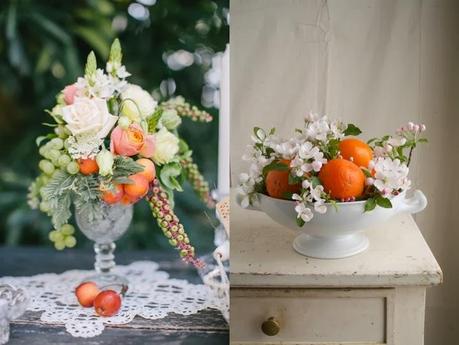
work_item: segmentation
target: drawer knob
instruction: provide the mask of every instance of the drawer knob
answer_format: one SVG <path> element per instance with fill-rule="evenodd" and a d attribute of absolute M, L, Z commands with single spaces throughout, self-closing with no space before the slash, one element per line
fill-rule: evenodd
<path fill-rule="evenodd" d="M 261 328 L 264 334 L 268 336 L 274 336 L 278 334 L 280 330 L 280 325 L 278 321 L 273 317 L 271 317 L 262 323 Z"/>

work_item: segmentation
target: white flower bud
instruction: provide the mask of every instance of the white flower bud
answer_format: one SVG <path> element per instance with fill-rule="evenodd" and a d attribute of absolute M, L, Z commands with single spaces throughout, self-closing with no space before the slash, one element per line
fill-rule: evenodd
<path fill-rule="evenodd" d="M 129 125 L 133 122 L 126 116 L 120 116 L 118 121 L 118 125 L 122 128 L 125 129 L 129 127 Z"/>
<path fill-rule="evenodd" d="M 114 159 L 113 154 L 109 151 L 105 149 L 102 150 L 102 151 L 97 154 L 96 159 L 97 164 L 99 168 L 99 174 L 102 176 L 112 175 L 113 173 L 113 169 Z"/>
<path fill-rule="evenodd" d="M 175 109 L 169 109 L 164 111 L 162 115 L 160 120 L 161 124 L 169 130 L 172 130 L 176 128 L 180 125 L 182 121 L 180 117 Z"/>

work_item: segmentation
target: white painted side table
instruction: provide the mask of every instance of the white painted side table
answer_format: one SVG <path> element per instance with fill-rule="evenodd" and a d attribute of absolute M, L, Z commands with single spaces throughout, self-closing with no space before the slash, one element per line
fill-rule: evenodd
<path fill-rule="evenodd" d="M 401 215 L 384 224 L 379 224 L 367 231 L 370 241 L 370 248 L 366 252 L 349 258 L 334 260 L 324 260 L 308 258 L 298 254 L 291 248 L 295 233 L 276 224 L 261 212 L 243 210 L 233 202 L 231 209 L 231 315 L 230 340 L 232 344 L 283 344 L 322 345 L 355 344 L 422 345 L 424 340 L 425 293 L 427 287 L 440 284 L 442 280 L 442 272 L 412 217 L 408 215 Z"/>

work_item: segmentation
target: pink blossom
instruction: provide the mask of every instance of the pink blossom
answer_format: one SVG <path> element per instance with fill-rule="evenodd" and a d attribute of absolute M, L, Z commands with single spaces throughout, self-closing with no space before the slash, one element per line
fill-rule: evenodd
<path fill-rule="evenodd" d="M 76 84 L 71 84 L 67 86 L 66 86 L 63 91 L 64 97 L 64 102 L 68 105 L 70 105 L 74 103 L 74 99 L 78 89 L 77 88 Z"/>
<path fill-rule="evenodd" d="M 154 151 L 154 141 L 153 136 L 145 134 L 142 128 L 137 124 L 131 124 L 128 128 L 124 129 L 122 127 L 118 126 L 112 131 L 111 136 L 110 148 L 113 154 L 114 153 L 125 156 L 133 156 L 139 153 L 146 157 L 150 157 Z"/>

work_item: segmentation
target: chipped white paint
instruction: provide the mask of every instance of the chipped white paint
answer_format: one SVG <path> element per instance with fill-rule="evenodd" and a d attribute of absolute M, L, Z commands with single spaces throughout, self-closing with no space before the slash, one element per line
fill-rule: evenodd
<path fill-rule="evenodd" d="M 413 285 L 426 286 L 439 284 L 442 280 L 442 272 L 414 221 L 410 215 L 400 215 L 387 222 L 375 225 L 366 232 L 370 242 L 370 247 L 366 252 L 347 258 L 335 260 L 325 260 L 308 258 L 296 253 L 290 244 L 298 233 L 275 223 L 266 215 L 260 212 L 243 210 L 234 201 L 231 206 L 231 227 L 233 231 L 231 239 L 231 286 L 282 287 L 385 287 Z"/>

